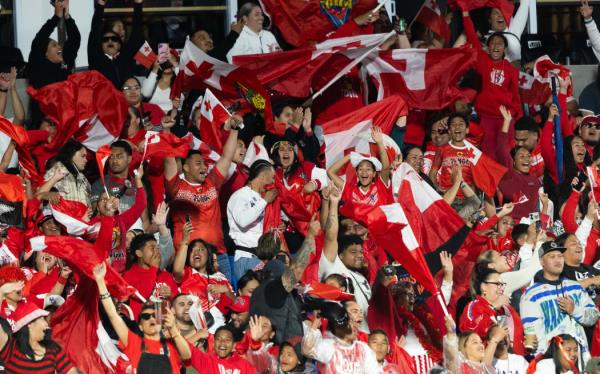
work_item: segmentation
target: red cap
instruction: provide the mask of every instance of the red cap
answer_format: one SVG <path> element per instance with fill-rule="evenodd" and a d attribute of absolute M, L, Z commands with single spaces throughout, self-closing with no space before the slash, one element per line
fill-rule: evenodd
<path fill-rule="evenodd" d="M 249 312 L 250 301 L 250 297 L 248 296 L 238 296 L 233 303 L 229 307 L 232 312 L 239 313 L 244 313 Z"/>
<path fill-rule="evenodd" d="M 35 303 L 25 301 L 17 304 L 16 310 L 12 313 L 8 319 L 8 321 L 11 326 L 13 333 L 15 333 L 25 326 L 38 318 L 47 316 L 49 312 L 39 308 Z"/>
<path fill-rule="evenodd" d="M 588 115 L 584 117 L 583 117 L 581 121 L 581 124 L 586 123 L 600 124 L 600 118 L 593 115 Z"/>

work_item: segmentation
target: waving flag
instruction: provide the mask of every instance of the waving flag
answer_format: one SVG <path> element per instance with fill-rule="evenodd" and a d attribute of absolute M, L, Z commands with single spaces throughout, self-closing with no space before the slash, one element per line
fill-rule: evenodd
<path fill-rule="evenodd" d="M 322 125 L 324 137 L 326 163 L 327 167 L 331 166 L 334 162 L 352 151 L 368 152 L 369 148 L 365 150 L 360 149 L 356 149 L 359 144 L 364 143 L 368 146 L 358 135 L 370 129 L 374 126 L 380 126 L 384 134 L 389 134 L 396 121 L 399 117 L 407 114 L 408 108 L 405 101 L 399 96 L 392 96 L 381 101 L 377 102 Z"/>
<path fill-rule="evenodd" d="M 260 0 L 261 6 L 267 16 L 271 19 L 273 23 L 281 32 L 285 40 L 290 44 L 296 47 L 305 46 L 326 39 L 327 35 L 352 19 L 371 10 L 377 6 L 376 0 L 330 1 L 313 0 L 295 1 L 271 0 Z"/>
<path fill-rule="evenodd" d="M 543 105 L 551 95 L 551 91 L 549 85 L 542 80 L 539 76 L 533 76 L 524 72 L 519 72 L 519 89 L 520 97 L 522 102 L 531 105 Z"/>
<path fill-rule="evenodd" d="M 327 40 L 314 46 L 288 51 L 265 54 L 245 55 L 235 56 L 232 62 L 254 73 L 263 85 L 284 95 L 296 97 L 306 97 L 325 86 L 338 72 L 360 57 L 369 50 L 379 45 L 385 41 L 387 34 L 376 34 L 345 37 Z"/>
<path fill-rule="evenodd" d="M 221 127 L 225 121 L 231 117 L 231 115 L 223 105 L 213 94 L 210 89 L 206 89 L 200 108 L 199 129 L 201 138 L 219 153 L 222 153 L 223 145 L 221 138 Z"/>
<path fill-rule="evenodd" d="M 401 95 L 412 109 L 436 110 L 446 107 L 459 98 L 463 97 L 464 93 L 457 87 L 458 81 L 468 69 L 474 66 L 476 54 L 472 48 L 466 47 L 447 49 L 396 49 L 385 52 L 381 51 L 375 52 L 364 60 L 363 64 L 378 90 L 378 100 L 393 95 Z"/>
<path fill-rule="evenodd" d="M 395 203 L 393 204 L 380 206 L 372 211 L 368 219 L 368 225 L 369 233 L 374 238 L 378 245 L 382 247 L 395 259 L 408 270 L 413 277 L 426 289 L 433 294 L 440 293 L 436 284 L 423 256 L 422 251 L 411 227 L 412 223 L 407 217 L 400 204 Z"/>
<path fill-rule="evenodd" d="M 392 191 L 397 200 L 402 206 L 411 226 L 417 241 L 422 249 L 428 252 L 436 249 L 451 238 L 464 224 L 463 220 L 449 204 L 427 183 L 421 177 L 409 164 L 402 163 L 392 176 Z M 445 223 L 440 226 L 440 222 Z"/>
<path fill-rule="evenodd" d="M 90 209 L 84 204 L 78 201 L 66 200 L 62 196 L 57 204 L 50 204 L 50 208 L 55 219 L 66 228 L 68 234 L 77 237 L 85 237 L 89 239 L 97 237 L 100 227 L 100 223 L 97 218 L 90 220 L 88 216 Z"/>
<path fill-rule="evenodd" d="M 32 158 L 28 147 L 30 143 L 30 139 L 26 130 L 21 126 L 17 126 L 1 115 L 0 116 L 0 131 L 9 137 L 15 144 L 15 149 L 18 155 L 19 163 L 34 186 L 43 183 L 42 177 L 38 175 L 37 168 Z"/>
<path fill-rule="evenodd" d="M 171 97 L 179 97 L 181 93 L 196 89 L 210 88 L 217 95 L 228 105 L 243 99 L 255 110 L 265 114 L 264 120 L 268 123 L 272 122 L 270 97 L 263 85 L 257 80 L 255 75 L 247 70 L 218 60 L 210 56 L 194 45 L 188 38 L 180 57 L 180 63 L 181 69 L 171 90 Z"/>
<path fill-rule="evenodd" d="M 168 133 L 152 131 L 147 131 L 145 136 L 146 138 L 143 158 L 147 159 L 151 157 L 173 157 L 186 158 L 190 148 L 190 144 L 188 139 L 179 138 L 172 133 Z"/>
<path fill-rule="evenodd" d="M 70 75 L 67 80 L 45 86 L 39 89 L 29 87 L 27 91 L 40 105 L 41 110 L 57 124 L 57 131 L 48 148 L 58 150 L 72 137 L 94 152 L 103 145 L 111 143 L 119 137 L 125 121 L 129 106 L 123 94 L 115 88 L 113 84 L 98 71 L 86 71 Z"/>
<path fill-rule="evenodd" d="M 423 24 L 428 28 L 439 36 L 446 41 L 450 40 L 451 35 L 449 26 L 443 14 L 442 13 L 436 0 L 426 0 L 421 9 L 416 19 L 419 22 Z"/>
<path fill-rule="evenodd" d="M 449 0 L 448 3 L 452 8 L 460 7 L 461 10 L 468 11 L 484 7 L 498 8 L 501 12 L 503 16 L 507 26 L 509 25 L 513 15 L 514 9 L 514 5 L 512 1 L 506 0 Z"/>
<path fill-rule="evenodd" d="M 134 56 L 134 58 L 139 64 L 143 66 L 147 69 L 151 69 L 158 57 L 151 47 L 147 41 L 145 41 L 138 51 Z"/>

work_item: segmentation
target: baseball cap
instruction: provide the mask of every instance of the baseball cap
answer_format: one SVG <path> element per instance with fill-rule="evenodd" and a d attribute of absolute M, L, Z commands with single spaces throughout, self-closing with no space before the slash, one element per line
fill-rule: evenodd
<path fill-rule="evenodd" d="M 540 258 L 544 256 L 544 255 L 553 251 L 559 251 L 563 254 L 566 250 L 567 249 L 565 247 L 561 246 L 554 241 L 550 241 L 543 243 L 541 249 L 539 253 Z"/>
<path fill-rule="evenodd" d="M 239 313 L 244 313 L 249 312 L 250 301 L 250 297 L 248 296 L 238 296 L 235 300 L 229 307 L 232 312 Z"/>

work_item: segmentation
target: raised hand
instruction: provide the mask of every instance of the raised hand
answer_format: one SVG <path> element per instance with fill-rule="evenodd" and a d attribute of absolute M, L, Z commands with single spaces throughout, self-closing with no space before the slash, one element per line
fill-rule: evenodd
<path fill-rule="evenodd" d="M 452 257 L 448 252 L 444 251 L 440 252 L 440 260 L 444 273 L 452 273 L 453 271 L 453 266 Z"/>
<path fill-rule="evenodd" d="M 318 235 L 321 230 L 321 226 L 316 214 L 313 214 L 310 221 L 308 231 L 308 235 L 315 237 Z"/>
<path fill-rule="evenodd" d="M 378 144 L 382 144 L 383 142 L 383 134 L 381 128 L 377 126 L 374 126 L 371 131 L 371 135 L 374 142 Z"/>
<path fill-rule="evenodd" d="M 587 20 L 592 18 L 593 8 L 594 7 L 590 6 L 588 0 L 582 0 L 581 2 L 581 6 L 579 9 L 581 15 L 583 16 L 584 20 Z"/>
<path fill-rule="evenodd" d="M 95 266 L 93 270 L 93 275 L 96 281 L 104 280 L 104 277 L 105 279 L 107 269 L 106 268 L 106 264 L 103 262 Z"/>
<path fill-rule="evenodd" d="M 503 105 L 502 104 L 499 108 L 499 110 L 504 120 L 509 122 L 512 121 L 512 115 L 510 111 Z"/>
<path fill-rule="evenodd" d="M 262 337 L 264 334 L 264 330 L 262 324 L 262 317 L 260 316 L 255 315 L 250 318 L 249 323 L 249 327 L 251 339 L 254 341 L 260 341 Z"/>
<path fill-rule="evenodd" d="M 154 223 L 158 226 L 166 225 L 167 217 L 168 217 L 169 209 L 168 205 L 163 201 L 158 206 L 155 214 L 153 214 L 152 219 Z"/>

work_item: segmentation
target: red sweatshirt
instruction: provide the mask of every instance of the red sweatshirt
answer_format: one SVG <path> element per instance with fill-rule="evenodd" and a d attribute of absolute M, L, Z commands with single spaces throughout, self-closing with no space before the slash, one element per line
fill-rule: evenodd
<path fill-rule="evenodd" d="M 480 115 L 497 118 L 501 118 L 499 111 L 499 106 L 503 105 L 510 109 L 513 117 L 517 118 L 521 116 L 522 112 L 519 93 L 519 71 L 508 60 L 493 61 L 487 53 L 482 48 L 474 28 L 472 21 L 469 16 L 463 17 L 465 33 L 468 41 L 477 51 L 477 58 L 476 69 L 481 76 L 482 84 L 481 89 L 476 98 L 474 103 L 475 109 Z"/>
<path fill-rule="evenodd" d="M 96 243 L 98 248 L 105 248 L 107 252 L 104 256 L 110 256 L 111 265 L 120 273 L 125 272 L 126 258 L 126 243 L 125 236 L 128 230 L 136 221 L 141 215 L 146 205 L 146 193 L 143 187 L 136 189 L 136 198 L 134 204 L 126 211 L 120 214 L 110 217 L 103 217 L 101 221 L 101 226 Z"/>
<path fill-rule="evenodd" d="M 166 284 L 171 290 L 171 297 L 174 297 L 178 292 L 177 286 L 171 274 L 154 267 L 150 267 L 146 269 L 137 264 L 133 264 L 130 269 L 123 274 L 123 278 L 132 286 L 136 288 L 144 298 L 149 299 L 155 288 L 159 287 L 163 284 Z M 140 311 L 141 303 L 132 297 L 130 300 L 130 305 L 136 318 Z"/>

